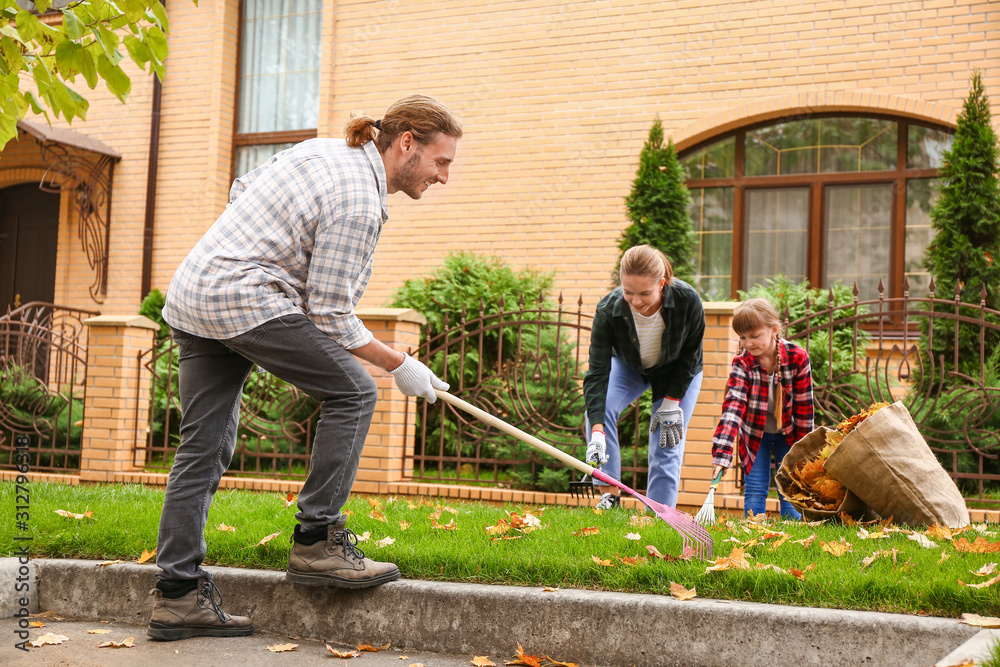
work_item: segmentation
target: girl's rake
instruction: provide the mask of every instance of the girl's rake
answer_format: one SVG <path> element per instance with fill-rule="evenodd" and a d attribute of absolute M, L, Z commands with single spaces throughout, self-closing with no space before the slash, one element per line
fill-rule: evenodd
<path fill-rule="evenodd" d="M 725 471 L 723 467 L 713 479 L 707 496 L 701 508 L 695 516 L 695 521 L 702 525 L 714 525 L 715 521 L 714 496 L 715 490 Z"/>
<path fill-rule="evenodd" d="M 710 534 L 688 514 L 652 500 L 646 497 L 600 471 L 578 460 L 558 449 L 451 394 L 440 390 L 434 390 L 438 397 L 442 400 L 475 416 L 489 424 L 533 447 L 558 459 L 564 463 L 606 484 L 620 488 L 630 494 L 641 502 L 680 534 L 683 538 L 682 555 L 692 554 L 696 558 L 707 560 L 714 560 L 714 542 Z"/>

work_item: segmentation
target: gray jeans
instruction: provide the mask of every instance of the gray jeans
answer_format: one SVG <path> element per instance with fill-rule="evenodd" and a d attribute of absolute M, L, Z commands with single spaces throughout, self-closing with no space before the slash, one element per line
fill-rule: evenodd
<path fill-rule="evenodd" d="M 234 338 L 223 340 L 206 339 L 174 329 L 173 337 L 179 348 L 179 391 L 182 413 L 180 428 L 181 439 L 168 480 L 159 529 L 157 552 L 158 577 L 164 579 L 189 579 L 210 576 L 201 566 L 208 550 L 204 536 L 211 500 L 232 458 L 235 447 L 242 387 L 251 370 L 259 365 L 277 377 L 293 385 L 322 404 L 310 462 L 310 472 L 298 497 L 298 519 L 302 530 L 320 528 L 338 520 L 354 481 L 362 450 L 373 415 L 377 393 L 376 382 L 355 357 L 314 326 L 303 314 L 279 317 Z"/>

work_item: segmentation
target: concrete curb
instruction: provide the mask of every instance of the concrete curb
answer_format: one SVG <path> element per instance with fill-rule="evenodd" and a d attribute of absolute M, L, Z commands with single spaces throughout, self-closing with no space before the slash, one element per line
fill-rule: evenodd
<path fill-rule="evenodd" d="M 347 643 L 390 644 L 407 650 L 504 655 L 515 654 L 518 642 L 530 653 L 546 653 L 589 665 L 665 665 L 742 666 L 931 665 L 977 633 L 977 629 L 949 619 L 697 599 L 683 602 L 664 596 L 564 589 L 549 594 L 533 588 L 402 580 L 369 590 L 353 591 L 296 586 L 285 581 L 283 572 L 209 567 L 231 613 L 251 615 L 258 631 Z M 40 559 L 32 561 L 38 576 L 39 608 L 75 618 L 117 621 L 145 625 L 151 611 L 150 590 L 155 582 L 156 566 L 127 563 L 98 567 L 95 561 Z"/>
<path fill-rule="evenodd" d="M 5 557 L 0 559 L 0 583 L 3 587 L 3 592 L 0 596 L 0 618 L 12 618 L 25 607 L 29 613 L 38 613 L 38 591 L 34 561 L 26 558 L 27 563 L 16 557 Z"/>

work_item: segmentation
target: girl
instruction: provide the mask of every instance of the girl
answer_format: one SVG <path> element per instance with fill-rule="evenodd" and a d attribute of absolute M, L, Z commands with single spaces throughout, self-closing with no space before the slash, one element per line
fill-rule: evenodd
<path fill-rule="evenodd" d="M 705 323 L 700 297 L 690 285 L 673 277 L 672 267 L 663 253 L 647 245 L 631 247 L 623 254 L 620 269 L 621 286 L 599 301 L 593 324 L 588 369 L 584 381 L 588 430 L 591 434 L 586 459 L 617 481 L 621 476 L 621 460 L 617 424 L 620 413 L 649 388 L 653 393 L 653 412 L 649 430 L 647 496 L 672 508 L 676 503 L 686 432 L 702 383 L 702 345 Z M 603 492 L 596 508 L 605 509 L 618 506 L 620 491 L 617 487 L 604 486 L 594 480 Z"/>
<path fill-rule="evenodd" d="M 721 418 L 713 439 L 713 478 L 732 464 L 734 442 L 738 441 L 740 460 L 744 470 L 745 488 L 744 510 L 746 515 L 765 513 L 766 500 L 770 483 L 772 457 L 778 465 L 793 444 L 814 429 L 813 391 L 809 356 L 804 349 L 779 337 L 779 317 L 774 307 L 765 299 L 755 298 L 743 302 L 735 310 L 732 326 L 739 338 L 742 351 L 733 361 Z M 801 519 L 800 513 L 779 494 L 780 511 L 783 518 Z"/>

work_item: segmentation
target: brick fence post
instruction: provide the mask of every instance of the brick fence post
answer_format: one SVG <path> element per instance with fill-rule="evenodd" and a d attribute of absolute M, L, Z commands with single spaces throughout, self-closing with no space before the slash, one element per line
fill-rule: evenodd
<path fill-rule="evenodd" d="M 88 368 L 81 454 L 80 481 L 114 482 L 118 474 L 140 469 L 144 460 L 143 452 L 132 448 L 137 438 L 144 443 L 148 409 L 148 372 L 140 374 L 138 354 L 152 346 L 155 333 L 160 328 L 155 322 L 141 315 L 101 315 L 83 321 L 89 328 Z"/>
<path fill-rule="evenodd" d="M 738 338 L 732 330 L 732 317 L 738 302 L 705 302 L 704 306 L 706 327 L 703 344 L 704 370 L 702 388 L 688 429 L 678 502 L 678 506 L 699 507 L 704 501 L 711 482 L 712 460 L 712 438 L 720 417 L 732 360 L 738 349 Z M 716 508 L 732 499 L 720 497 L 738 494 L 737 477 L 734 466 L 724 477 L 716 491 Z M 738 504 L 742 508 L 742 498 Z"/>
<path fill-rule="evenodd" d="M 407 397 L 400 392 L 388 372 L 363 362 L 376 381 L 378 388 L 378 398 L 372 423 L 364 448 L 355 482 L 351 491 L 361 493 L 388 493 L 390 483 L 402 480 L 404 455 L 412 445 L 416 418 L 417 399 Z M 378 340 L 399 351 L 418 350 L 421 326 L 426 323 L 425 317 L 414 309 L 400 308 L 362 308 L 355 312 Z"/>

